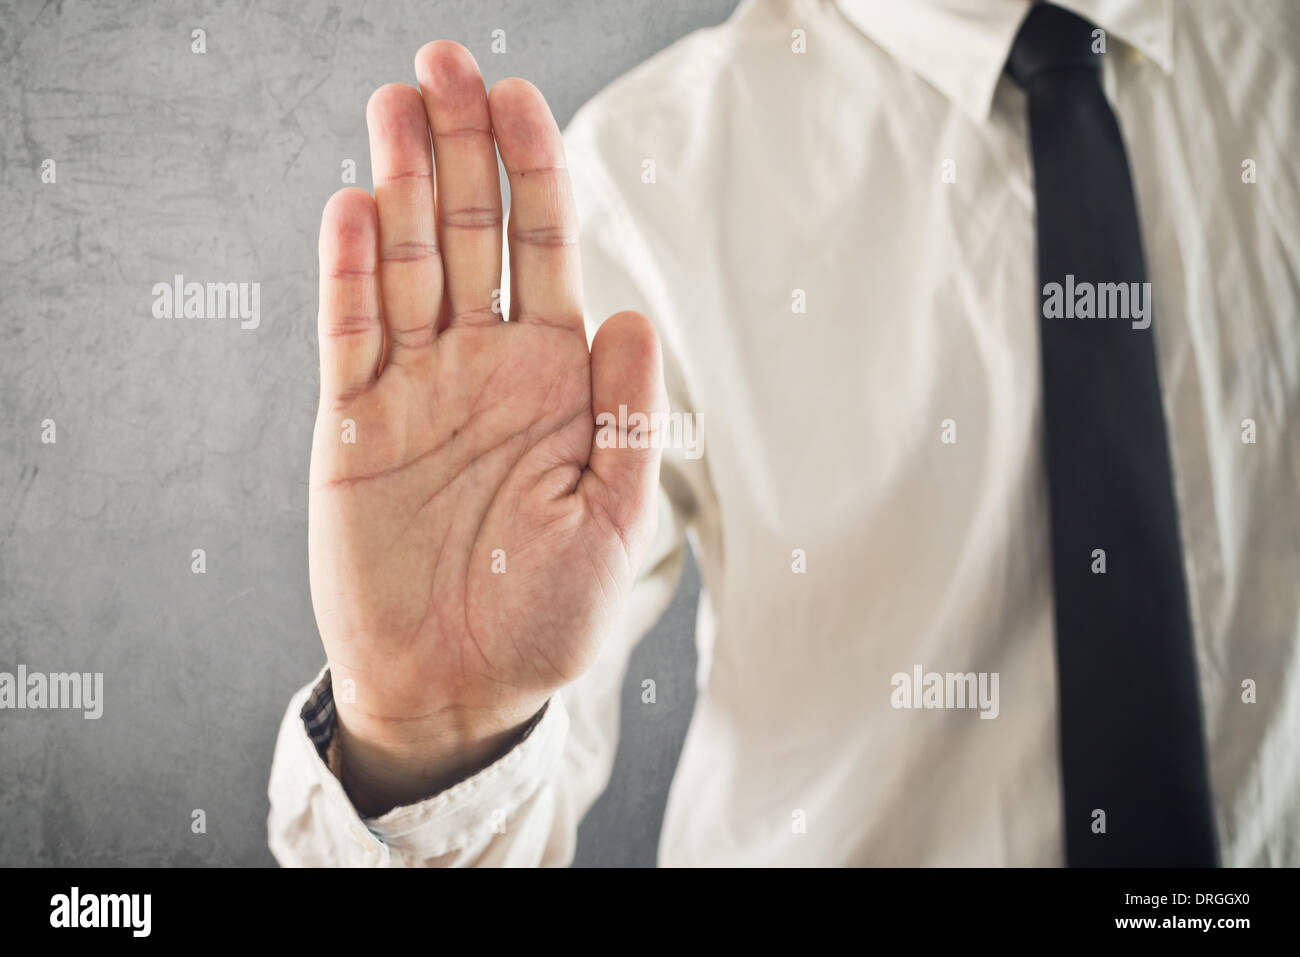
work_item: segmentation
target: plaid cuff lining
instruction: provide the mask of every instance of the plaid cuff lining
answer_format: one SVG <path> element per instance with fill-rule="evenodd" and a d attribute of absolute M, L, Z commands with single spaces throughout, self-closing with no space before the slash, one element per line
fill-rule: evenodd
<path fill-rule="evenodd" d="M 312 690 L 301 710 L 300 715 L 307 732 L 323 761 L 328 764 L 327 751 L 335 730 L 336 708 L 333 696 L 331 674 L 327 668 L 321 679 Z"/>

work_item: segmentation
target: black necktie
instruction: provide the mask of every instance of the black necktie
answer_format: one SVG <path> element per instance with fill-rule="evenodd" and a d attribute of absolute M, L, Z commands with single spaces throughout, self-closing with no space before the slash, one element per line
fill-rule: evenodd
<path fill-rule="evenodd" d="M 1217 854 L 1171 466 L 1151 326 L 1140 328 L 1152 316 L 1136 205 L 1121 132 L 1102 90 L 1092 24 L 1057 6 L 1034 5 L 1016 37 L 1006 69 L 1027 94 L 1036 193 L 1042 375 L 1055 614 L 1066 861 L 1071 866 L 1215 866 Z"/>

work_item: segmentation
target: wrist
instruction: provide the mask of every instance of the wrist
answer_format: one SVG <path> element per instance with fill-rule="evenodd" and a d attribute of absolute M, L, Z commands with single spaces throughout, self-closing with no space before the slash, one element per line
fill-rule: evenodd
<path fill-rule="evenodd" d="M 366 715 L 344 706 L 338 706 L 335 733 L 336 762 L 334 769 L 358 812 L 371 818 L 397 807 L 427 799 L 472 776 L 509 752 L 525 735 L 532 724 L 532 715 L 485 717 L 475 721 L 441 715 L 437 720 L 397 720 Z"/>

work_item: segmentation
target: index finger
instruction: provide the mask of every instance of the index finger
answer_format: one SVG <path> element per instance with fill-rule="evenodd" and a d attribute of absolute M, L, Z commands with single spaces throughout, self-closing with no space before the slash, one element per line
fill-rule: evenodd
<path fill-rule="evenodd" d="M 511 267 L 511 321 L 545 323 L 583 333 L 581 278 L 578 245 L 578 222 L 560 132 L 542 93 L 525 80 L 514 78 L 498 82 L 489 93 L 489 106 L 496 142 L 509 179 L 511 198 L 507 232 Z"/>

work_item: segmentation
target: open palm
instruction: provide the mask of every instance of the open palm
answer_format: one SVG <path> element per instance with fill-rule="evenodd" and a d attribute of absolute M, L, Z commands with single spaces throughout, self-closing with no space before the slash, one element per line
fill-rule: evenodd
<path fill-rule="evenodd" d="M 657 341 L 648 321 L 637 313 L 620 313 L 603 323 L 589 353 L 582 317 L 576 219 L 559 132 L 541 93 L 523 80 L 502 80 L 488 96 L 473 57 L 456 43 L 427 44 L 415 58 L 420 89 L 396 84 L 378 89 L 367 106 L 375 197 L 357 189 L 341 190 L 327 205 L 322 222 L 320 311 L 321 395 L 311 463 L 310 560 L 313 606 L 331 667 L 345 752 L 373 790 L 376 807 L 414 798 L 479 764 L 559 687 L 581 674 L 622 600 L 653 532 L 658 449 L 596 446 L 593 425 L 599 411 L 659 411 L 664 401 Z M 502 216 L 496 148 L 510 180 L 510 316 L 501 316 Z"/>

